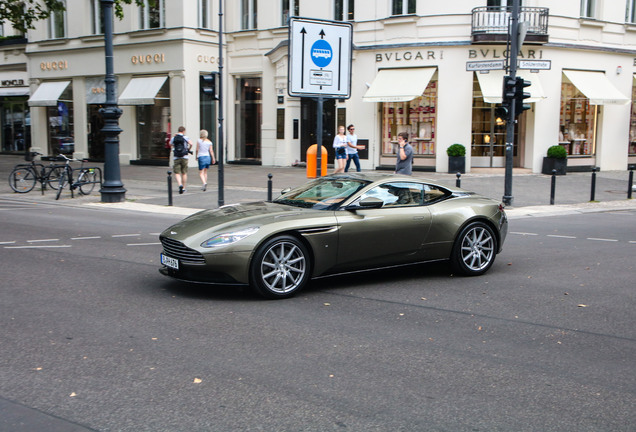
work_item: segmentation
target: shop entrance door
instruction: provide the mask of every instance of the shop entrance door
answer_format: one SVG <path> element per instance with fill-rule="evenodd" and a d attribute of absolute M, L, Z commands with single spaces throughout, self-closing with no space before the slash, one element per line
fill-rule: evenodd
<path fill-rule="evenodd" d="M 317 100 L 310 98 L 302 98 L 301 105 L 301 160 L 306 162 L 306 152 L 310 146 L 317 143 Z M 336 126 L 336 106 L 335 99 L 329 98 L 323 99 L 323 121 L 322 144 L 328 152 L 328 160 L 333 161 L 335 154 L 332 146 L 334 138 L 337 133 Z"/>
<path fill-rule="evenodd" d="M 2 115 L 1 119 L 2 137 L 2 152 L 17 153 L 25 152 L 30 146 L 30 136 L 29 109 L 26 100 L 8 101 L 8 97 L 2 105 Z"/>
<path fill-rule="evenodd" d="M 501 168 L 505 167 L 506 133 L 507 126 L 505 121 L 496 115 L 496 109 L 500 105 L 485 103 L 481 104 L 476 104 L 473 108 L 473 121 L 471 151 L 471 167 L 478 167 Z M 519 126 L 523 121 L 525 115 L 521 115 L 515 124 L 513 146 L 513 166 L 519 166 Z"/>
<path fill-rule="evenodd" d="M 103 162 L 105 157 L 104 152 L 105 147 L 104 140 L 104 135 L 101 131 L 104 126 L 103 118 L 99 111 L 104 105 L 88 104 L 88 159 L 94 161 Z"/>

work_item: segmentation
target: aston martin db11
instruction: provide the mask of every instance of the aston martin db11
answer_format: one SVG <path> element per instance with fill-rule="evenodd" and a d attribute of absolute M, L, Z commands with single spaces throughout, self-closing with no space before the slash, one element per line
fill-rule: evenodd
<path fill-rule="evenodd" d="M 455 273 L 470 276 L 482 275 L 491 267 L 505 240 L 508 226 L 506 214 L 501 203 L 468 191 L 417 178 L 397 175 L 355 173 L 320 177 L 296 188 L 284 190 L 274 201 L 225 205 L 217 209 L 201 211 L 166 229 L 160 236 L 163 249 L 161 274 L 185 281 L 230 285 L 249 285 L 257 292 L 266 298 L 285 298 L 294 295 L 312 278 L 348 272 L 443 260 L 448 260 Z"/>

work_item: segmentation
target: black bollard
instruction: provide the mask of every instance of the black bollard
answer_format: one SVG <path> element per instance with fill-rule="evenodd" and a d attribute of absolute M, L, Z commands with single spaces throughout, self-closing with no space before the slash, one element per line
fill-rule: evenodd
<path fill-rule="evenodd" d="M 632 164 L 629 168 L 630 172 L 629 174 L 628 187 L 627 199 L 632 199 L 633 183 L 633 175 L 634 167 Z"/>
<path fill-rule="evenodd" d="M 172 173 L 171 171 L 167 171 L 167 178 L 168 198 L 168 205 L 171 206 L 173 205 L 172 190 Z"/>
<path fill-rule="evenodd" d="M 461 188 L 461 172 L 457 172 L 456 175 L 457 179 L 456 180 L 456 187 Z"/>
<path fill-rule="evenodd" d="M 268 202 L 272 202 L 273 197 L 272 194 L 272 179 L 273 175 L 270 173 L 268 174 L 267 193 L 267 198 Z"/>
<path fill-rule="evenodd" d="M 550 204 L 550 205 L 554 205 L 555 198 L 556 178 L 556 169 L 553 169 L 552 172 L 551 185 Z"/>
<path fill-rule="evenodd" d="M 595 166 L 592 170 L 591 190 L 590 200 L 591 202 L 595 201 L 596 178 L 596 173 L 598 170 L 597 166 L 596 168 Z"/>

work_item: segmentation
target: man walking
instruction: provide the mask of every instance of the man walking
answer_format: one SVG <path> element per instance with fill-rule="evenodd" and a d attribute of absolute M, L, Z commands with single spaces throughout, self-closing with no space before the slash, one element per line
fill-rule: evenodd
<path fill-rule="evenodd" d="M 174 160 L 173 168 L 177 182 L 179 186 L 179 194 L 186 192 L 187 178 L 189 153 L 191 153 L 192 142 L 185 134 L 185 127 L 181 125 L 178 129 L 178 133 L 171 139 L 170 144 L 173 152 Z"/>
<path fill-rule="evenodd" d="M 348 172 L 352 159 L 356 166 L 356 171 L 360 172 L 361 170 L 358 152 L 359 147 L 357 144 L 358 137 L 355 133 L 355 128 L 353 124 L 351 124 L 347 127 L 348 133 L 347 132 L 348 141 L 348 145 L 346 149 L 347 156 L 347 160 L 345 168 L 345 172 Z"/>
<path fill-rule="evenodd" d="M 399 147 L 397 153 L 396 169 L 395 173 L 399 174 L 412 175 L 413 151 L 412 146 L 408 142 L 408 133 L 404 132 L 400 132 L 397 139 Z"/>

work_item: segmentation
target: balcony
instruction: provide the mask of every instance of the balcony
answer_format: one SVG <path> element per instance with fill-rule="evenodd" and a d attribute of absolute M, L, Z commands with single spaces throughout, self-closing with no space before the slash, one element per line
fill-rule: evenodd
<path fill-rule="evenodd" d="M 507 42 L 509 24 L 512 8 L 510 7 L 477 7 L 472 9 L 471 35 L 472 43 L 479 44 L 496 43 L 498 44 Z M 520 7 L 519 22 L 528 22 L 528 30 L 524 42 L 528 43 L 543 44 L 548 42 L 548 23 L 549 9 L 536 7 Z"/>

